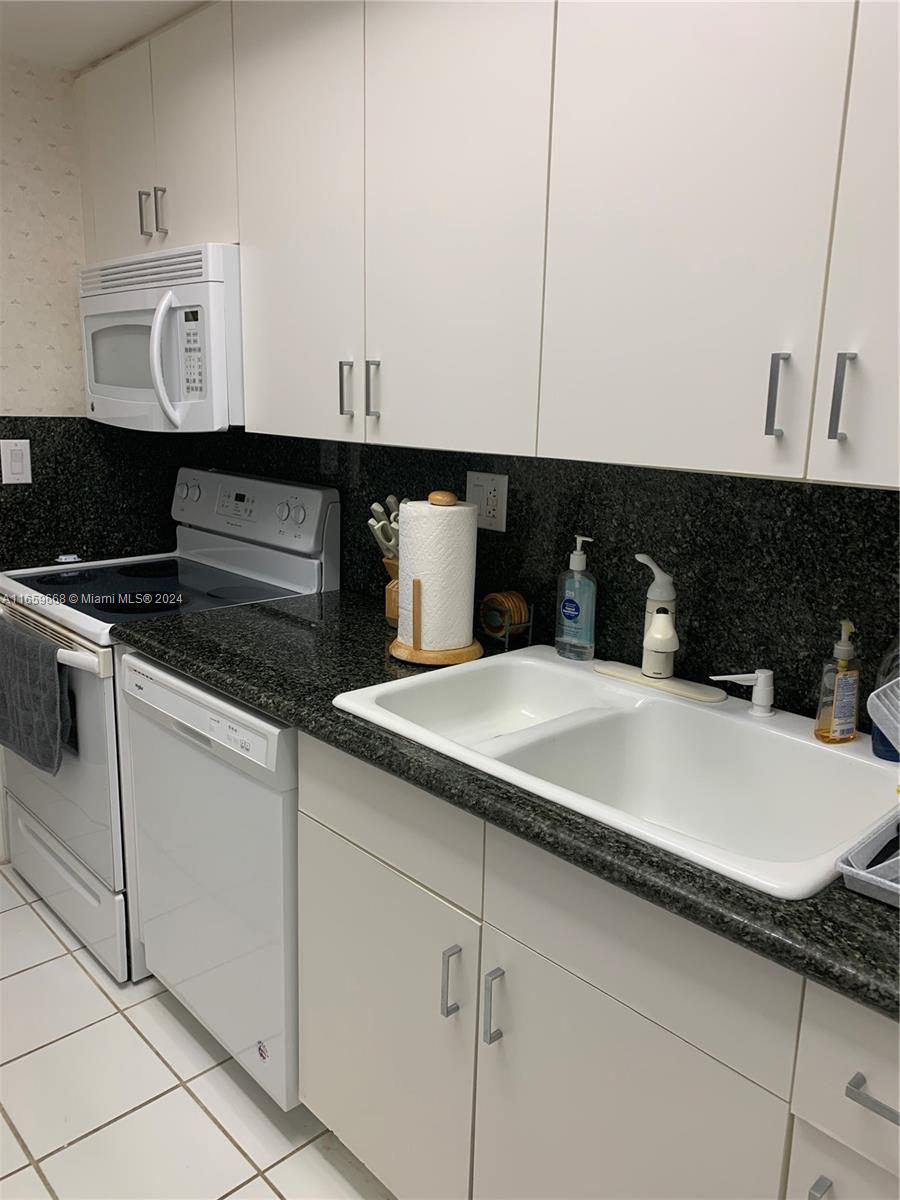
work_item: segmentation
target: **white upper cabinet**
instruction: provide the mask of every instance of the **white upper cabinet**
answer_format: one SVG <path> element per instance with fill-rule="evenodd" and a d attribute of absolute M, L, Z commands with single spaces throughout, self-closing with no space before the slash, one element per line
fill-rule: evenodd
<path fill-rule="evenodd" d="M 159 216 L 160 245 L 174 246 L 210 242 L 234 242 L 238 240 L 237 192 L 235 150 L 231 7 L 228 3 L 216 3 L 152 38 L 150 44 L 156 155 L 155 189 L 154 200 Z"/>
<path fill-rule="evenodd" d="M 811 478 L 838 482 L 898 486 L 898 474 L 898 4 L 863 0 L 859 12 L 825 313 L 808 473 Z"/>
<path fill-rule="evenodd" d="M 800 478 L 804 472 L 820 313 L 854 9 L 850 2 L 785 4 L 563 3 L 559 7 L 550 183 L 545 320 L 538 451 L 543 456 Z M 770 377 L 775 405 L 766 434 Z"/>
<path fill-rule="evenodd" d="M 150 252 L 155 249 L 212 241 L 234 242 L 238 239 L 231 22 L 230 5 L 221 3 L 208 6 L 161 33 L 100 64 L 77 80 L 84 131 L 83 186 L 85 201 L 86 258 L 89 262 Z"/>
<path fill-rule="evenodd" d="M 146 42 L 108 60 L 78 79 L 76 86 L 80 102 L 83 131 L 82 176 L 85 214 L 85 245 L 87 261 L 140 254 L 149 250 L 153 230 L 152 195 L 154 168 L 154 131 L 149 47 Z M 141 222 L 148 233 L 141 233 Z"/>
<path fill-rule="evenodd" d="M 381 415 L 367 420 L 369 441 L 411 446 L 533 454 L 535 447 L 553 30 L 552 3 L 487 0 L 479 3 L 375 1 L 366 5 L 366 357 L 381 366 L 371 368 L 371 408 Z"/>
<path fill-rule="evenodd" d="M 235 4 L 235 71 L 239 180 L 246 428 L 253 431 L 349 441 L 364 439 L 364 226 L 363 3 L 244 2 Z"/>

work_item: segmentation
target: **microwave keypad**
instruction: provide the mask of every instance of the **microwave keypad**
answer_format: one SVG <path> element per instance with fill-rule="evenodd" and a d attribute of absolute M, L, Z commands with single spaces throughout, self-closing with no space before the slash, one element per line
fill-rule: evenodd
<path fill-rule="evenodd" d="M 185 310 L 182 332 L 182 355 L 185 393 L 189 395 L 198 395 L 204 392 L 204 370 L 201 340 L 201 323 L 199 317 L 199 310 Z"/>

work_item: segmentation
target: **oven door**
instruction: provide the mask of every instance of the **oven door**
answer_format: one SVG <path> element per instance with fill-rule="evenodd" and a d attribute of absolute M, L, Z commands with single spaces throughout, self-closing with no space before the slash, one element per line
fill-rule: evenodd
<path fill-rule="evenodd" d="M 112 649 L 95 647 L 30 612 L 18 615 L 5 604 L 0 605 L 0 619 L 19 621 L 31 632 L 55 642 L 69 668 L 68 677 L 76 731 L 75 748 L 64 750 L 62 766 L 55 776 L 36 768 L 11 751 L 4 750 L 4 784 L 17 801 L 63 843 L 66 848 L 113 891 L 123 890 L 124 881 L 116 737 Z"/>
<path fill-rule="evenodd" d="M 135 429 L 174 432 L 209 432 L 228 427 L 228 405 L 225 348 L 225 285 L 220 281 L 135 289 L 80 298 L 88 416 L 102 422 Z"/>

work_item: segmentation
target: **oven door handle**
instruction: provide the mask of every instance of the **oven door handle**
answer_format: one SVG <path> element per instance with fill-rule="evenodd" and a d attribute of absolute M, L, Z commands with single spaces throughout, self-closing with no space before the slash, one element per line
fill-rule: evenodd
<path fill-rule="evenodd" d="M 172 426 L 177 429 L 181 427 L 181 418 L 170 401 L 163 378 L 162 359 L 162 334 L 166 317 L 171 309 L 174 299 L 173 291 L 169 289 L 160 299 L 155 309 L 151 325 L 149 354 L 151 377 L 156 398 L 162 411 Z"/>
<path fill-rule="evenodd" d="M 104 664 L 99 656 L 87 651 L 75 650 L 65 646 L 57 646 L 57 662 L 101 677 L 112 673 L 108 670 L 104 670 Z M 17 621 L 15 617 L 8 609 L 5 603 L 0 605 L 0 616 L 20 627 L 22 623 Z M 37 634 L 44 639 L 44 634 Z"/>

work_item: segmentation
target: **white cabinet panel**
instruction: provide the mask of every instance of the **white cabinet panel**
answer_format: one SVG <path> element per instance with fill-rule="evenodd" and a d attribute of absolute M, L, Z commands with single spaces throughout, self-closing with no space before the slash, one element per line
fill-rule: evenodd
<path fill-rule="evenodd" d="M 299 835 L 300 1009 L 300 1097 L 400 1199 L 463 1198 L 468 1194 L 480 933 L 477 922 L 302 814 Z M 443 950 L 461 947 L 448 961 L 448 1002 L 460 1007 L 447 1017 L 440 1010 Z"/>
<path fill-rule="evenodd" d="M 896 1200 L 900 1192 L 900 1181 L 871 1162 L 799 1119 L 794 1125 L 786 1200 L 809 1200 L 813 1188 L 823 1176 L 830 1184 L 823 1200 Z"/>
<path fill-rule="evenodd" d="M 893 2 L 863 0 L 859 12 L 820 359 L 809 462 L 810 478 L 851 483 L 898 486 L 898 205 L 898 5 Z M 846 439 L 828 438 L 838 354 L 855 353 L 858 358 L 847 362 L 839 429 Z"/>
<path fill-rule="evenodd" d="M 702 1200 L 775 1200 L 779 1193 L 788 1117 L 786 1104 L 643 1017 L 489 926 L 485 926 L 482 959 L 484 971 L 502 966 L 506 973 L 493 984 L 492 1024 L 504 1035 L 492 1045 L 479 1041 L 473 1195 L 476 1200 L 564 1200 L 587 1197 L 615 1200 Z"/>
<path fill-rule="evenodd" d="M 153 226 L 152 199 L 144 196 L 144 225 L 148 235 L 139 233 L 138 189 L 152 193 L 154 166 L 154 137 L 149 45 L 145 42 L 101 64 L 78 80 L 84 136 L 83 172 L 86 213 L 86 256 L 88 261 L 142 254 L 150 249 Z"/>
<path fill-rule="evenodd" d="M 785 1099 L 789 1099 L 804 980 L 798 975 L 550 854 L 490 824 L 486 828 L 484 916 L 495 926 Z"/>
<path fill-rule="evenodd" d="M 538 454 L 715 471 L 798 477 L 804 472 L 817 339 L 852 23 L 851 3 L 749 4 L 563 3 L 559 7 L 549 208 L 547 279 Z M 784 437 L 764 436 L 770 357 L 777 352 L 791 353 L 782 367 L 775 420 Z"/>
<path fill-rule="evenodd" d="M 367 357 L 382 364 L 374 373 L 372 406 L 382 417 L 367 419 L 367 439 L 388 444 L 534 454 L 538 381 L 553 22 L 553 4 L 542 2 L 447 2 L 411 3 L 377 0 L 366 5 L 366 237 Z"/>
<path fill-rule="evenodd" d="M 166 195 L 159 197 L 160 225 L 170 231 L 154 240 L 167 248 L 206 242 L 236 242 L 238 238 L 231 5 L 215 3 L 151 39 L 150 46 L 156 150 L 156 171 L 152 185 L 166 188 Z"/>
<path fill-rule="evenodd" d="M 251 431 L 352 441 L 363 439 L 364 295 L 363 3 L 349 0 L 343 3 L 242 2 L 234 4 L 235 70 L 239 183 L 246 426 Z M 343 360 L 354 365 L 344 369 L 344 416 L 339 407 L 339 365 Z"/>
<path fill-rule="evenodd" d="M 811 982 L 806 988 L 797 1059 L 792 1108 L 797 1114 L 896 1175 L 899 1167 L 897 1127 L 890 1119 L 845 1094 L 847 1086 L 860 1072 L 865 1078 L 860 1099 L 869 1096 L 896 1110 L 900 1108 L 900 1050 L 896 1021 Z"/>

